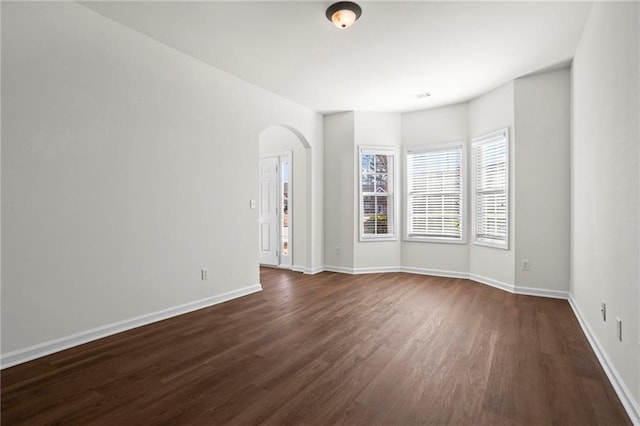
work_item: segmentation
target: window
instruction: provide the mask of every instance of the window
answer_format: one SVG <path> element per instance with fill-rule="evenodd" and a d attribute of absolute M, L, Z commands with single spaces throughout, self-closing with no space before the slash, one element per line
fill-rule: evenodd
<path fill-rule="evenodd" d="M 395 239 L 394 206 L 394 182 L 395 150 L 391 148 L 370 148 L 360 147 L 360 154 L 360 240 L 370 240 Z"/>
<path fill-rule="evenodd" d="M 509 173 L 508 154 L 508 128 L 477 138 L 473 141 L 474 220 L 474 242 L 478 244 L 501 248 L 508 249 L 508 219 L 509 215 L 508 196 L 508 177 Z"/>
<path fill-rule="evenodd" d="M 406 239 L 443 242 L 464 242 L 463 211 L 463 185 L 464 155 L 462 143 L 454 143 L 421 149 L 406 151 L 406 181 L 407 185 L 406 208 Z"/>
<path fill-rule="evenodd" d="M 290 215 L 290 211 L 289 207 L 290 203 L 290 194 L 289 190 L 290 180 L 289 178 L 290 170 L 289 158 L 291 157 L 291 153 L 287 153 L 286 155 L 281 155 L 280 158 L 281 173 L 280 188 L 281 192 L 280 196 L 281 202 L 280 209 L 281 207 L 280 224 L 281 244 L 280 248 L 281 252 L 281 257 L 288 257 L 290 244 L 289 245 Z M 283 259 L 281 258 L 281 264 L 283 263 Z"/>

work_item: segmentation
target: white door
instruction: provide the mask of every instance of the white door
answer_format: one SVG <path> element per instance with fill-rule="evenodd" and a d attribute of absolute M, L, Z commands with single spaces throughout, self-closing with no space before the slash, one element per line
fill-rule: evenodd
<path fill-rule="evenodd" d="M 259 213 L 260 251 L 260 263 L 264 265 L 278 266 L 278 262 L 279 234 L 278 229 L 279 225 L 278 216 L 278 173 L 279 157 L 260 158 L 260 177 L 259 181 L 260 185 Z"/>

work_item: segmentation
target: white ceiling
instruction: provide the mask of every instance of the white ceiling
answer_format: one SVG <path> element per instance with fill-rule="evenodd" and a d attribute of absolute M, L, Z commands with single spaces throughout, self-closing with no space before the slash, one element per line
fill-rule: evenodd
<path fill-rule="evenodd" d="M 161 2 L 89 2 L 83 4 L 103 15 L 249 82 L 320 112 L 351 110 L 386 111 L 410 111 L 466 101 L 520 76 L 568 62 L 573 56 L 591 6 L 590 2 L 439 2 L 361 1 L 362 17 L 350 28 L 344 31 L 335 27 L 325 18 L 325 11 L 332 1 L 185 2 L 181 1 Z M 415 95 L 430 91 L 431 97 L 418 99 Z"/>

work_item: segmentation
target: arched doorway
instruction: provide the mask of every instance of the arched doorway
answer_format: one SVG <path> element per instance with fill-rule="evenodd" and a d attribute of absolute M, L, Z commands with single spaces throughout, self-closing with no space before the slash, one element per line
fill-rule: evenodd
<path fill-rule="evenodd" d="M 259 215 L 259 245 L 261 265 L 298 270 L 306 270 L 309 263 L 311 236 L 310 205 L 311 201 L 310 184 L 310 145 L 301 133 L 295 129 L 285 125 L 273 125 L 261 132 L 259 136 L 259 173 L 260 185 L 258 201 Z"/>

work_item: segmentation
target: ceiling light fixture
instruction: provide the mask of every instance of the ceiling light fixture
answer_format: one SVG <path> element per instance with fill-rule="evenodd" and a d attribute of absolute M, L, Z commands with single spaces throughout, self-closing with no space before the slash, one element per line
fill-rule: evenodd
<path fill-rule="evenodd" d="M 333 4 L 326 9 L 326 16 L 337 28 L 345 29 L 349 27 L 361 16 L 362 10 L 358 4 L 348 1 L 341 1 Z"/>

